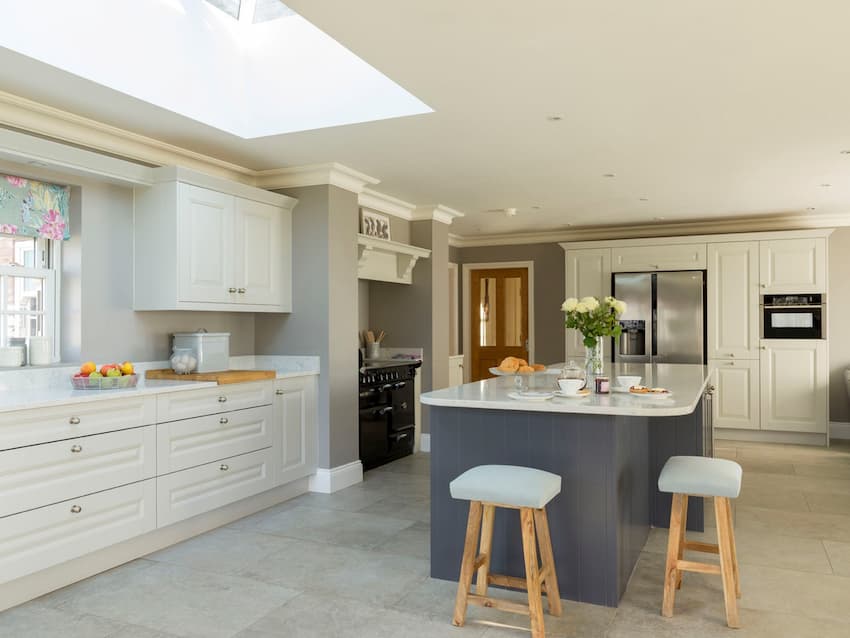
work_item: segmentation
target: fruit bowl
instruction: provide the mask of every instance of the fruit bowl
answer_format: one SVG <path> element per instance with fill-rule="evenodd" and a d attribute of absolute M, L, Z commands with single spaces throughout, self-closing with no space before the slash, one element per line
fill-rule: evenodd
<path fill-rule="evenodd" d="M 80 390 L 100 390 L 123 389 L 136 387 L 138 380 L 138 374 L 131 374 L 122 376 L 110 377 L 106 376 L 93 378 L 78 376 L 71 377 L 71 382 L 74 388 Z"/>

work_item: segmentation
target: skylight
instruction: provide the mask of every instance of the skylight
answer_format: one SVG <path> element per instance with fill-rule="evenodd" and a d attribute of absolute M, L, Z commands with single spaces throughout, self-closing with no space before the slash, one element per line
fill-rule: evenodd
<path fill-rule="evenodd" d="M 15 11 L 6 11 L 0 24 L 0 45 L 71 73 L 242 138 L 252 138 L 432 112 L 428 106 L 277 0 L 146 0 L 142 2 L 118 2 L 102 0 L 29 0 L 15 4 Z"/>

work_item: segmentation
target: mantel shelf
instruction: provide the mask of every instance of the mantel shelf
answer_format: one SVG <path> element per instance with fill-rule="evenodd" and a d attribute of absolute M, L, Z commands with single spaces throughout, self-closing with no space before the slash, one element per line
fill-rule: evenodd
<path fill-rule="evenodd" d="M 401 243 L 358 234 L 358 278 L 396 283 L 411 284 L 412 280 L 412 272 L 418 260 L 430 257 L 431 251 L 421 248 Z"/>

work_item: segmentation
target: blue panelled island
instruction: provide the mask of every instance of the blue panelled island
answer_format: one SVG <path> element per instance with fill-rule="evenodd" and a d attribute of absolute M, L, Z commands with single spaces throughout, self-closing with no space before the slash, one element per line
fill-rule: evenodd
<path fill-rule="evenodd" d="M 431 577 L 458 581 L 469 503 L 450 498 L 448 483 L 469 468 L 484 464 L 518 465 L 545 470 L 562 476 L 562 491 L 547 507 L 561 596 L 566 599 L 617 607 L 652 526 L 668 527 L 671 497 L 657 490 L 657 477 L 666 460 L 673 455 L 711 454 L 710 374 L 706 366 L 682 364 L 654 364 L 644 366 L 609 364 L 604 371 L 614 385 L 617 374 L 641 374 L 645 386 L 666 388 L 671 392 L 664 399 L 621 392 L 537 401 L 517 400 L 508 395 L 516 392 L 514 377 L 500 377 L 427 393 L 421 397 L 430 414 L 431 472 Z M 497 510 L 491 568 L 496 573 L 524 576 L 524 564 L 518 511 Z M 703 530 L 703 499 L 693 497 L 689 502 L 688 530 Z"/>

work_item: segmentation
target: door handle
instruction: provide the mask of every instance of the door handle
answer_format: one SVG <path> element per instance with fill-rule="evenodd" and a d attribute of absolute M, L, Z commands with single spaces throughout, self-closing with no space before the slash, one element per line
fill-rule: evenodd
<path fill-rule="evenodd" d="M 229 287 L 228 289 L 228 293 L 236 293 L 237 291 L 238 290 L 234 287 Z"/>

